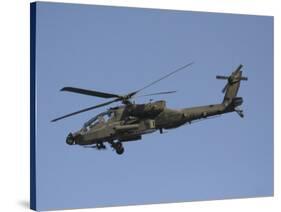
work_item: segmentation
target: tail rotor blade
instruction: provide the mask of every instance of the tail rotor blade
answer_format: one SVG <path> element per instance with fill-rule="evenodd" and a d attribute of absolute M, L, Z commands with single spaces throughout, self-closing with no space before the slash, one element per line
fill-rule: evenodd
<path fill-rule="evenodd" d="M 246 77 L 242 76 L 241 78 L 240 76 L 240 80 L 242 80 L 247 81 L 248 79 L 248 77 Z"/>
<path fill-rule="evenodd" d="M 230 77 L 217 75 L 216 78 L 217 79 L 228 79 Z"/>
<path fill-rule="evenodd" d="M 225 93 L 229 85 L 228 82 L 224 87 L 222 91 L 222 93 Z"/>

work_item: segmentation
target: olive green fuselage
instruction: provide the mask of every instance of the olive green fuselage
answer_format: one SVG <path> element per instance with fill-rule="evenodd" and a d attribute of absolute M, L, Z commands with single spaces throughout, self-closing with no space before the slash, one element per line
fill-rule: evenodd
<path fill-rule="evenodd" d="M 219 104 L 211 105 L 189 108 L 174 110 L 176 109 L 163 108 L 163 110 L 154 116 L 145 116 L 141 114 L 139 117 L 127 116 L 126 107 L 121 107 L 110 111 L 115 114 L 112 118 L 102 123 L 98 122 L 97 124 L 91 125 L 84 127 L 80 130 L 74 134 L 76 144 L 85 145 L 107 142 L 111 142 L 115 140 L 122 141 L 120 142 L 139 140 L 143 134 L 152 133 L 158 130 L 162 133 L 163 129 L 171 129 L 176 128 L 183 125 L 187 123 L 191 123 L 195 120 L 207 118 L 211 116 L 218 115 L 223 113 L 232 112 L 233 110 L 223 104 Z"/>

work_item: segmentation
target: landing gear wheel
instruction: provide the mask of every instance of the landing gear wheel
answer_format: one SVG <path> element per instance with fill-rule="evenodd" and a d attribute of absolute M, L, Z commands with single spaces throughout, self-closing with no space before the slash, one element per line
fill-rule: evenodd
<path fill-rule="evenodd" d="M 73 145 L 75 142 L 74 138 L 72 134 L 73 133 L 69 133 L 66 139 L 66 143 L 69 145 Z"/>
<path fill-rule="evenodd" d="M 120 155 L 124 153 L 124 148 L 121 142 L 116 142 L 118 143 L 115 143 L 114 147 L 116 151 L 116 153 Z"/>
<path fill-rule="evenodd" d="M 116 152 L 119 156 L 120 155 L 124 153 L 124 148 L 122 147 L 117 149 L 116 148 Z"/>
<path fill-rule="evenodd" d="M 115 148 L 118 149 L 123 147 L 122 143 L 119 141 L 115 143 Z"/>

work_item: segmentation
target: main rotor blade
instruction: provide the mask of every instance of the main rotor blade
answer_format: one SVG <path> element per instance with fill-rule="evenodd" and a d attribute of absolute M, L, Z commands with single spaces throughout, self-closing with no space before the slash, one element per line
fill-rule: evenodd
<path fill-rule="evenodd" d="M 99 97 L 104 98 L 114 98 L 114 97 L 118 98 L 119 96 L 120 95 L 108 93 L 102 92 L 91 90 L 84 89 L 73 87 L 65 87 L 61 89 L 61 91 L 65 91 L 77 93 L 87 95 Z"/>
<path fill-rule="evenodd" d="M 178 91 L 168 91 L 166 92 L 160 92 L 148 94 L 137 96 L 136 95 L 137 98 L 140 97 L 152 96 L 157 95 L 164 95 L 174 93 Z"/>
<path fill-rule="evenodd" d="M 62 119 L 75 115 L 81 113 L 91 110 L 104 106 L 108 105 L 115 102 L 120 101 L 119 99 L 114 99 L 114 100 L 107 102 L 97 105 L 90 107 L 74 112 L 60 117 L 52 120 L 51 122 L 55 122 Z"/>
<path fill-rule="evenodd" d="M 192 62 L 190 63 L 185 65 L 181 67 L 180 67 L 177 69 L 168 74 L 167 74 L 164 76 L 152 82 L 140 89 L 134 92 L 135 94 L 153 85 L 166 78 L 186 68 L 189 66 L 190 66 L 194 63 Z"/>

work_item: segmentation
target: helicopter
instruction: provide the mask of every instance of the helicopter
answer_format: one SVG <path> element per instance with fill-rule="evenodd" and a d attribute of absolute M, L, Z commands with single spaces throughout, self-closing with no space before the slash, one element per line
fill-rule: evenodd
<path fill-rule="evenodd" d="M 243 102 L 243 98 L 237 96 L 241 81 L 248 81 L 247 77 L 242 76 L 242 64 L 228 76 L 216 76 L 217 79 L 227 80 L 227 82 L 222 91 L 225 95 L 221 103 L 181 109 L 171 109 L 166 106 L 166 101 L 163 100 L 153 101 L 143 104 L 137 104 L 131 100 L 143 90 L 176 73 L 192 65 L 194 63 L 189 63 L 171 72 L 141 88 L 125 95 L 121 95 L 73 87 L 63 87 L 61 91 L 87 95 L 111 100 L 91 107 L 89 107 L 54 119 L 50 122 L 55 122 L 72 116 L 117 102 L 123 103 L 118 106 L 109 108 L 104 112 L 98 114 L 86 122 L 81 129 L 76 132 L 67 134 L 66 143 L 69 145 L 79 145 L 90 148 L 94 148 L 98 150 L 106 149 L 106 142 L 120 155 L 124 153 L 124 142 L 136 141 L 142 139 L 142 135 L 152 133 L 158 131 L 162 134 L 164 130 L 174 129 L 188 123 L 190 124 L 197 120 L 201 120 L 231 112 L 236 112 L 242 119 L 244 116 L 243 111 L 239 107 Z M 141 96 L 149 96 L 170 94 L 177 91 L 167 91 L 143 95 Z"/>

